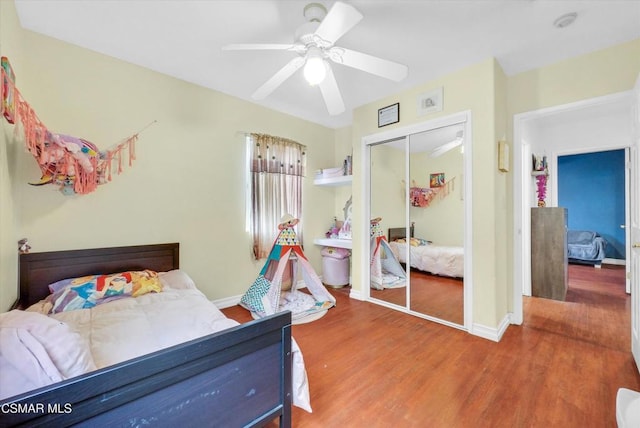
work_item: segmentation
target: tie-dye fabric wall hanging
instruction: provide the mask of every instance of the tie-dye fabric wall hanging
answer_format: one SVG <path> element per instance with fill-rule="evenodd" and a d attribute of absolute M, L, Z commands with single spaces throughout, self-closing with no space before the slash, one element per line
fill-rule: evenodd
<path fill-rule="evenodd" d="M 84 139 L 68 135 L 51 132 L 40 120 L 31 106 L 22 97 L 15 85 L 15 77 L 7 59 L 3 56 L 0 71 L 2 75 L 2 113 L 9 123 L 18 123 L 22 125 L 26 147 L 36 160 L 41 170 L 41 177 L 39 181 L 30 184 L 39 186 L 49 184 L 57 186 L 64 195 L 86 194 L 92 192 L 100 185 L 112 180 L 112 166 L 116 163 L 116 173 L 122 173 L 124 156 L 130 167 L 135 159 L 135 143 L 138 138 L 138 133 L 107 149 L 100 151 L 96 145 Z"/>

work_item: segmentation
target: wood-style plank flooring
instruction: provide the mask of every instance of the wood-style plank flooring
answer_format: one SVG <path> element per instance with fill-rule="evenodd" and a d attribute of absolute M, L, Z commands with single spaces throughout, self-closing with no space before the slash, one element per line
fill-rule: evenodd
<path fill-rule="evenodd" d="M 349 298 L 349 288 L 329 289 L 337 297 L 337 306 L 316 322 L 293 326 L 293 335 L 302 349 L 309 379 L 313 414 L 294 407 L 293 427 L 615 427 L 615 395 L 620 386 L 640 391 L 640 378 L 630 352 L 630 298 L 624 291 L 624 269 L 571 265 L 569 290 L 566 303 L 538 298 L 524 298 L 525 321 L 521 326 L 510 325 L 499 344 L 461 331 L 383 307 Z M 229 317 L 243 322 L 251 320 L 248 311 L 236 306 L 223 310 Z"/>
<path fill-rule="evenodd" d="M 410 288 L 411 310 L 417 312 L 425 314 L 461 325 L 464 325 L 464 312 L 463 279 L 434 275 L 411 268 L 410 275 Z M 401 306 L 406 307 L 406 287 L 379 290 L 371 289 L 371 297 Z"/>

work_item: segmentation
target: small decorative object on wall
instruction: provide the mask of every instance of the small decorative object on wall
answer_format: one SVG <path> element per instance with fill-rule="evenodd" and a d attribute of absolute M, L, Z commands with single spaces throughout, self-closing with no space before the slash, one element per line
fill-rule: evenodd
<path fill-rule="evenodd" d="M 124 151 L 128 150 L 128 162 L 130 167 L 135 159 L 135 146 L 139 133 L 156 122 L 155 120 L 133 135 L 106 150 L 100 151 L 96 145 L 84 139 L 52 132 L 43 124 L 27 101 L 23 99 L 18 89 L 12 83 L 7 86 L 6 82 L 13 82 L 15 78 L 6 58 L 2 56 L 0 69 L 3 85 L 2 110 L 5 117 L 11 124 L 16 119 L 20 120 L 24 133 L 24 138 L 27 149 L 37 161 L 42 173 L 40 180 L 32 185 L 39 186 L 46 184 L 55 184 L 64 195 L 86 194 L 94 191 L 98 186 L 112 180 L 112 164 L 117 161 L 117 174 L 122 172 Z M 5 96 L 5 88 L 10 88 L 11 102 L 7 104 L 9 98 Z"/>
<path fill-rule="evenodd" d="M 432 188 L 436 188 L 444 186 L 445 182 L 445 174 L 443 173 L 433 173 L 435 174 L 430 174 L 430 187 Z"/>
<path fill-rule="evenodd" d="M 440 88 L 427 92 L 420 94 L 417 98 L 417 115 L 419 116 L 435 112 L 442 111 L 443 107 L 443 89 L 441 86 Z"/>
<path fill-rule="evenodd" d="M 15 76 L 12 68 L 7 58 L 5 57 L 0 57 L 0 64 L 2 76 L 0 80 L 1 92 L 1 101 L 0 110 L 5 118 L 9 123 L 13 124 L 15 120 Z"/>
<path fill-rule="evenodd" d="M 509 147 L 506 141 L 498 141 L 498 169 L 502 172 L 509 172 Z"/>
<path fill-rule="evenodd" d="M 26 254 L 30 252 L 31 247 L 28 242 L 28 238 L 24 238 L 18 241 L 19 247 L 19 254 Z"/>
<path fill-rule="evenodd" d="M 537 203 L 538 207 L 546 207 L 546 196 L 548 173 L 548 167 L 547 160 L 546 156 L 539 157 L 541 156 L 532 155 L 532 168 L 533 166 L 532 175 L 536 178 L 537 194 Z"/>
<path fill-rule="evenodd" d="M 395 104 L 382 108 L 378 110 L 378 127 L 382 127 L 388 125 L 399 122 L 399 103 L 395 103 Z"/>

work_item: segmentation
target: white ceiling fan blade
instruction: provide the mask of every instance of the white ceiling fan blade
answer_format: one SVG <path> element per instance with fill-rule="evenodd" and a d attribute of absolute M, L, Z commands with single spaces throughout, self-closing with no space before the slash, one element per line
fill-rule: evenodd
<path fill-rule="evenodd" d="M 320 89 L 329 113 L 331 115 L 335 115 L 343 113 L 345 110 L 345 106 L 334 75 L 331 68 L 328 64 L 325 64 L 326 68 L 326 76 L 322 83 L 320 83 Z"/>
<path fill-rule="evenodd" d="M 331 8 L 316 30 L 315 35 L 332 45 L 341 37 L 358 23 L 364 16 L 352 6 L 341 2 L 337 1 Z"/>
<path fill-rule="evenodd" d="M 407 66 L 363 53 L 343 48 L 332 48 L 332 55 L 329 56 L 335 62 L 395 81 L 401 81 L 407 76 L 408 70 Z"/>
<path fill-rule="evenodd" d="M 296 57 L 289 62 L 252 94 L 252 98 L 256 100 L 262 100 L 270 94 L 287 79 L 297 71 L 305 62 L 304 58 L 300 57 Z"/>
<path fill-rule="evenodd" d="M 296 46 L 292 44 L 231 44 L 222 47 L 222 50 L 230 51 L 231 50 L 288 50 L 292 49 Z"/>

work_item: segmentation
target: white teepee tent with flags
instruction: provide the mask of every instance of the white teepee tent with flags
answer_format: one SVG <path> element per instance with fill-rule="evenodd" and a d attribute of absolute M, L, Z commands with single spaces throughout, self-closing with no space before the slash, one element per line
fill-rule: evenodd
<path fill-rule="evenodd" d="M 241 299 L 240 305 L 249 310 L 256 319 L 268 315 L 287 310 L 292 311 L 292 320 L 301 320 L 306 317 L 316 316 L 334 306 L 336 302 L 335 298 L 327 290 L 306 257 L 293 228 L 299 221 L 288 214 L 283 217 L 279 227 L 280 231 L 269 254 L 266 262 L 257 278 Z M 297 290 L 299 270 L 309 293 Z"/>
<path fill-rule="evenodd" d="M 371 219 L 370 234 L 370 253 L 371 257 L 370 262 L 370 284 L 371 288 L 381 290 L 387 288 L 397 288 L 406 286 L 406 273 L 402 266 L 393 253 L 384 235 L 380 226 L 381 218 Z"/>

